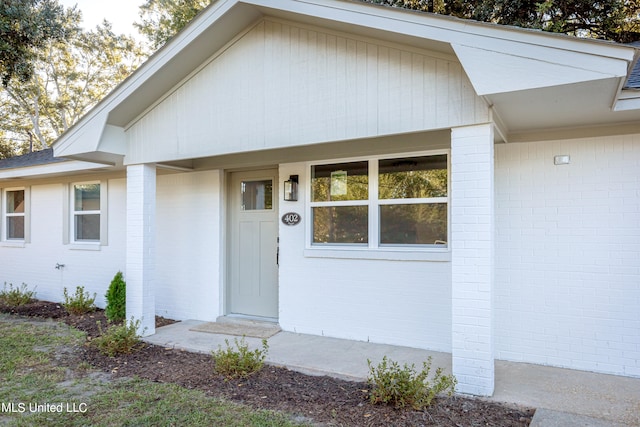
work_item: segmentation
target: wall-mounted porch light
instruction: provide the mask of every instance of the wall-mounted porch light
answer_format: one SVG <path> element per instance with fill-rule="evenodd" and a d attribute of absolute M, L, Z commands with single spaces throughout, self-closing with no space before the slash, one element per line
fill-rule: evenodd
<path fill-rule="evenodd" d="M 298 185 L 299 175 L 290 175 L 289 179 L 284 182 L 284 201 L 298 201 Z"/>

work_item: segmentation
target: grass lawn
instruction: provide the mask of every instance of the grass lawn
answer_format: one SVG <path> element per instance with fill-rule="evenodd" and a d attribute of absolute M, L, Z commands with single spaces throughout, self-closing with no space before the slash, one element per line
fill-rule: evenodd
<path fill-rule="evenodd" d="M 0 314 L 0 424 L 20 426 L 207 426 L 298 426 L 286 415 L 258 410 L 210 397 L 199 391 L 190 390 L 171 384 L 163 384 L 137 379 L 112 379 L 106 374 L 92 370 L 90 366 L 72 361 L 73 348 L 84 345 L 85 334 L 60 323 L 27 321 Z"/>

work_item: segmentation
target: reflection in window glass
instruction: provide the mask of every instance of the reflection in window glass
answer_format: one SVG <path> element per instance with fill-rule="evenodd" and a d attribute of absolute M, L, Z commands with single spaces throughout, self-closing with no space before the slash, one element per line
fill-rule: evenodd
<path fill-rule="evenodd" d="M 6 240 L 23 240 L 25 237 L 25 190 L 13 190 L 6 192 Z"/>
<path fill-rule="evenodd" d="M 357 200 L 367 200 L 369 196 L 368 193 L 368 161 L 312 166 L 312 181 L 311 186 L 313 202 Z"/>
<path fill-rule="evenodd" d="M 427 198 L 442 197 L 447 197 L 447 155 L 436 155 L 432 156 L 388 159 L 379 161 L 379 199 L 387 199 Z"/>
<path fill-rule="evenodd" d="M 25 220 L 24 216 L 16 216 L 14 217 L 7 217 L 7 239 L 10 240 L 17 239 L 15 240 L 20 240 L 24 239 L 24 230 Z"/>
<path fill-rule="evenodd" d="M 75 211 L 91 211 L 100 209 L 100 184 L 82 184 L 74 186 L 75 205 Z"/>
<path fill-rule="evenodd" d="M 94 183 L 92 184 L 76 184 L 73 186 L 74 196 L 73 206 L 74 210 L 73 225 L 74 241 L 100 241 L 100 211 L 101 207 L 100 202 L 100 183 Z"/>
<path fill-rule="evenodd" d="M 24 208 L 25 194 L 24 190 L 17 190 L 13 191 L 7 191 L 7 213 L 23 213 L 25 212 Z"/>
<path fill-rule="evenodd" d="M 273 206 L 273 189 L 272 180 L 260 180 L 258 181 L 244 181 L 241 183 L 242 205 L 242 210 L 270 210 Z"/>
<path fill-rule="evenodd" d="M 313 214 L 313 243 L 335 243 L 364 244 L 368 243 L 368 206 L 331 206 L 329 207 L 314 207 L 312 212 Z"/>
<path fill-rule="evenodd" d="M 76 240 L 96 241 L 100 240 L 100 214 L 87 214 L 85 215 L 75 215 L 75 232 Z"/>
<path fill-rule="evenodd" d="M 380 244 L 441 244 L 446 245 L 447 235 L 447 204 L 435 203 L 437 204 L 416 204 L 384 205 L 380 206 Z"/>

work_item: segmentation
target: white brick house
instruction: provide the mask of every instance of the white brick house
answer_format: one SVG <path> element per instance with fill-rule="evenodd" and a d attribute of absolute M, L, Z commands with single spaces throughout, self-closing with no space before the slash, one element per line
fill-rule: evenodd
<path fill-rule="evenodd" d="M 220 316 L 242 315 L 277 321 L 284 330 L 416 347 L 451 353 L 460 392 L 490 396 L 494 388 L 494 360 L 503 359 L 640 377 L 640 94 L 628 78 L 639 54 L 633 47 L 461 20 L 343 0 L 217 0 L 53 145 L 58 162 L 33 156 L 0 163 L 0 281 L 36 285 L 39 298 L 60 300 L 63 286 L 82 285 L 102 296 L 114 274 L 121 269 L 127 278 L 127 315 L 142 319 L 148 333 L 154 333 L 153 314 L 179 319 L 215 320 Z M 297 200 L 285 200 L 285 182 L 298 180 Z"/>

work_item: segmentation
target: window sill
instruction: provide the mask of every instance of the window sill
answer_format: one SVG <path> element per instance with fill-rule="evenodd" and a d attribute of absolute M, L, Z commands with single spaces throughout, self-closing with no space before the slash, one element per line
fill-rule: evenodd
<path fill-rule="evenodd" d="M 24 248 L 25 246 L 25 241 L 3 241 L 1 242 L 0 243 L 0 247 L 20 248 Z"/>
<path fill-rule="evenodd" d="M 449 250 L 445 249 L 421 250 L 393 248 L 368 249 L 356 248 L 309 248 L 304 250 L 304 256 L 308 258 L 358 259 L 379 260 L 408 261 L 439 262 L 451 262 L 451 254 Z"/>
<path fill-rule="evenodd" d="M 101 246 L 99 242 L 94 242 L 96 243 L 73 243 L 69 245 L 69 249 L 72 250 L 96 251 L 101 251 Z"/>

